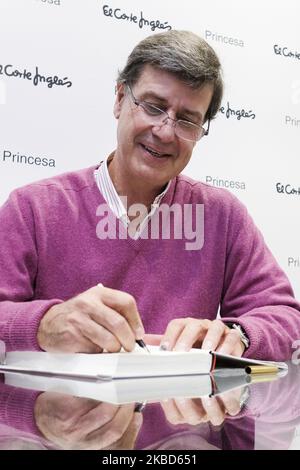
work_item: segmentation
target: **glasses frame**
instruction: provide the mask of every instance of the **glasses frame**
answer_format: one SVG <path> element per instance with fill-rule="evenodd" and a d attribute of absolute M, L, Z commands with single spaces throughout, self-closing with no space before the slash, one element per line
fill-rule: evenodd
<path fill-rule="evenodd" d="M 175 133 L 179 138 L 191 142 L 197 142 L 202 139 L 202 137 L 209 135 L 210 123 L 210 118 L 207 119 L 208 124 L 206 130 L 202 125 L 198 125 L 186 120 L 180 119 L 174 119 L 170 117 L 168 113 L 155 105 L 146 101 L 137 99 L 134 95 L 132 91 L 131 87 L 127 82 L 125 84 L 129 91 L 133 102 L 137 106 L 141 106 L 145 113 L 149 115 L 145 106 L 150 107 L 159 112 L 158 116 L 161 115 L 161 117 L 166 116 L 162 121 L 162 125 L 166 123 L 169 120 L 173 122 Z M 187 123 L 193 126 L 198 129 L 202 129 L 203 133 L 199 137 L 198 139 L 190 139 L 180 136 L 176 131 L 176 124 L 179 122 Z"/>

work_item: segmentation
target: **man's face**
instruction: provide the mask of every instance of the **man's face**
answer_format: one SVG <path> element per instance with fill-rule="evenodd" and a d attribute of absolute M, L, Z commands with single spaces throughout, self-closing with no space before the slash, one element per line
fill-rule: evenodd
<path fill-rule="evenodd" d="M 181 139 L 175 133 L 173 122 L 169 120 L 165 124 L 157 126 L 153 125 L 141 107 L 135 105 L 127 87 L 122 84 L 118 88 L 117 96 L 114 108 L 114 114 L 118 121 L 118 144 L 114 158 L 119 170 L 129 186 L 134 184 L 145 185 L 145 189 L 160 189 L 170 180 L 181 172 L 189 162 L 195 143 Z M 190 88 L 171 74 L 148 65 L 144 69 L 137 83 L 131 88 L 136 99 L 146 101 L 166 111 L 171 118 L 187 120 L 197 124 L 201 125 L 211 100 L 213 91 L 211 85 L 206 85 L 200 89 L 194 90 Z"/>

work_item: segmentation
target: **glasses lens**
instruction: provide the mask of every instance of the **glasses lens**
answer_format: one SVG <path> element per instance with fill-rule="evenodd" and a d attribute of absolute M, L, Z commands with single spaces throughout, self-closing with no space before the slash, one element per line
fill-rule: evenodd
<path fill-rule="evenodd" d="M 148 103 L 145 101 L 141 101 L 140 105 L 145 112 L 148 116 L 156 117 L 160 118 L 164 116 L 165 114 L 165 112 L 161 109 L 158 108 L 152 104 Z"/>
<path fill-rule="evenodd" d="M 180 138 L 191 141 L 196 141 L 200 140 L 204 133 L 205 132 L 203 128 L 186 121 L 179 120 L 176 124 L 176 133 Z"/>

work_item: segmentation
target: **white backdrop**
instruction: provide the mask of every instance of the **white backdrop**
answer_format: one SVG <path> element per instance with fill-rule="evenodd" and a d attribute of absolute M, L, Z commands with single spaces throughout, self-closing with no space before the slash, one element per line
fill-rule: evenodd
<path fill-rule="evenodd" d="M 299 144 L 300 140 L 300 0 L 264 2 L 257 0 L 242 2 L 238 0 L 186 0 L 182 3 L 171 0 L 106 0 L 0 0 L 0 203 L 4 202 L 12 189 L 32 181 L 94 164 L 115 147 L 115 124 L 112 112 L 115 81 L 118 69 L 123 67 L 130 51 L 138 41 L 152 33 L 170 28 L 192 30 L 205 38 L 216 50 L 223 65 L 226 90 L 221 110 L 217 118 L 212 124 L 210 136 L 200 142 L 185 173 L 219 187 L 227 187 L 245 203 L 264 235 L 268 244 L 292 282 L 296 295 L 300 298 L 300 220 L 299 216 L 300 198 Z"/>

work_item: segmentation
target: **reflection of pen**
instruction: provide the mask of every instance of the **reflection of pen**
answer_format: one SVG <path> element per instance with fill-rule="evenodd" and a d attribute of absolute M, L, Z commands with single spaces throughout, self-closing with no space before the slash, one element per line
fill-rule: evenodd
<path fill-rule="evenodd" d="M 265 373 L 261 374 L 253 374 L 255 375 L 249 374 L 247 375 L 247 379 L 246 379 L 249 384 L 253 384 L 263 382 L 268 382 L 276 380 L 280 377 L 277 373 Z"/>
<path fill-rule="evenodd" d="M 136 340 L 136 342 L 140 347 L 144 349 L 150 354 L 150 350 L 147 347 L 145 343 L 141 338 L 140 340 Z"/>

